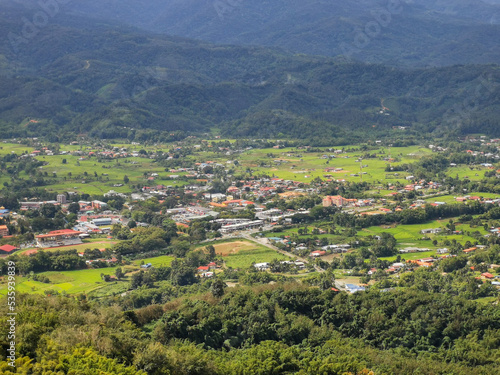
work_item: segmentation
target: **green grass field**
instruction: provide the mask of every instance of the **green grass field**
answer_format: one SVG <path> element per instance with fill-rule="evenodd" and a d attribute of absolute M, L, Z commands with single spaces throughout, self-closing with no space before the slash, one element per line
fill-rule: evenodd
<path fill-rule="evenodd" d="M 140 266 L 141 263 L 144 262 L 144 264 L 151 263 L 153 267 L 169 267 L 174 259 L 176 258 L 172 256 L 158 256 L 160 257 L 148 258 L 134 261 L 133 264 Z"/>
<path fill-rule="evenodd" d="M 215 248 L 217 255 L 222 257 L 225 263 L 226 267 L 237 268 L 248 268 L 254 263 L 258 263 L 269 262 L 275 259 L 284 260 L 290 259 L 290 258 L 267 247 L 245 239 L 231 239 L 233 240 L 213 241 L 215 242 L 201 244 L 197 247 L 204 247 L 212 244 Z"/>
<path fill-rule="evenodd" d="M 437 254 L 435 250 L 431 250 L 433 251 L 421 252 L 413 253 L 401 254 L 401 261 L 403 262 L 409 260 L 416 260 L 431 257 L 438 255 Z M 396 261 L 397 256 L 393 256 L 389 257 L 382 257 L 378 259 L 394 262 Z"/>
<path fill-rule="evenodd" d="M 238 268 L 238 269 L 250 267 L 253 263 L 260 263 L 269 262 L 276 259 L 281 260 L 289 260 L 290 258 L 271 249 L 259 245 L 255 245 L 255 248 L 250 250 L 242 250 L 235 254 L 228 255 L 228 256 L 223 258 L 227 267 Z"/>
<path fill-rule="evenodd" d="M 26 277 L 16 277 L 16 292 L 21 293 L 43 293 L 48 290 L 55 290 L 60 293 L 64 292 L 68 294 L 91 293 L 94 295 L 102 295 L 121 292 L 127 290 L 129 286 L 129 277 L 119 281 L 105 282 L 101 279 L 101 274 L 114 275 L 117 266 L 98 269 L 88 269 L 58 272 L 54 271 L 40 273 L 39 275 L 47 276 L 51 282 L 47 284 L 31 280 Z M 144 263 L 152 263 L 153 267 L 165 266 L 169 266 L 175 258 L 171 256 L 162 256 L 158 257 L 143 259 Z M 0 295 L 5 295 L 7 291 L 7 284 L 3 280 L 0 284 Z M 133 262 L 137 269 L 143 260 L 138 260 Z M 127 266 L 123 267 L 126 273 Z"/>
<path fill-rule="evenodd" d="M 448 204 L 452 204 L 457 203 L 456 198 L 460 195 L 452 194 L 454 195 L 450 194 L 449 195 L 437 196 L 439 197 L 426 198 L 425 200 L 430 203 L 437 202 L 444 202 Z M 465 195 L 470 196 L 477 196 L 485 198 L 494 199 L 500 198 L 500 195 L 494 193 L 478 192 L 471 192 L 460 196 L 461 197 Z"/>
<path fill-rule="evenodd" d="M 324 178 L 324 174 L 330 174 L 332 179 L 345 179 L 349 181 L 386 181 L 386 174 L 385 169 L 388 162 L 381 159 L 389 156 L 389 150 L 382 147 L 376 150 L 367 151 L 371 154 L 376 154 L 377 158 L 364 159 L 360 162 L 355 161 L 367 152 L 361 151 L 354 151 L 338 155 L 333 159 L 328 160 L 320 158 L 324 155 L 330 155 L 334 153 L 325 149 L 320 152 L 310 153 L 291 148 L 281 149 L 258 149 L 245 152 L 238 159 L 240 163 L 239 170 L 243 171 L 250 167 L 254 173 L 264 173 L 288 180 L 307 182 L 317 177 Z M 390 148 L 390 156 L 400 160 L 391 164 L 395 165 L 414 162 L 424 155 L 432 153 L 429 149 L 412 146 L 410 147 Z M 325 168 L 344 168 L 339 172 L 326 172 Z M 405 174 L 401 172 L 399 176 L 394 176 L 394 180 L 400 179 L 404 180 Z M 283 161 L 280 165 L 276 164 L 275 160 Z M 345 146 L 345 149 L 354 148 L 356 146 Z M 356 173 L 360 176 L 350 176 Z M 367 174 L 361 174 L 363 170 Z M 361 166 L 366 166 L 362 170 Z M 269 165 L 267 167 L 261 165 Z"/>
<path fill-rule="evenodd" d="M 26 277 L 16 277 L 16 293 L 43 293 L 47 290 L 55 290 L 59 292 L 65 292 L 69 294 L 88 293 L 94 290 L 102 288 L 110 284 L 104 282 L 101 278 L 101 273 L 110 275 L 114 274 L 116 267 L 109 267 L 100 269 L 89 269 L 69 271 L 63 271 L 59 272 L 53 271 L 40 273 L 39 275 L 43 275 L 48 277 L 50 281 L 48 284 L 30 280 Z M 5 295 L 7 291 L 6 284 L 3 280 L 0 284 L 0 295 Z M 121 281 L 117 283 L 124 283 L 128 281 Z"/>
<path fill-rule="evenodd" d="M 54 178 L 55 182 L 46 187 L 48 191 L 60 192 L 69 191 L 77 191 L 90 194 L 102 194 L 112 190 L 123 193 L 130 193 L 132 189 L 131 185 L 148 182 L 144 174 L 158 173 L 159 176 L 154 183 L 170 186 L 184 186 L 189 182 L 167 179 L 171 173 L 165 171 L 165 169 L 151 159 L 142 157 L 133 157 L 113 159 L 100 159 L 96 156 L 89 157 L 89 152 L 94 150 L 88 147 L 64 145 L 60 150 L 69 152 L 82 151 L 84 155 L 73 155 L 69 154 L 59 155 L 40 155 L 35 158 L 48 164 L 39 168 L 40 172 L 47 173 L 47 178 Z M 34 149 L 16 144 L 0 143 L 0 156 L 14 152 L 19 155 L 25 152 L 31 153 Z M 128 145 L 115 145 L 119 147 L 126 147 L 129 151 L 138 150 L 143 147 Z M 167 151 L 168 147 L 149 147 L 149 152 L 158 150 Z M 9 176 L 0 176 L 0 183 L 9 181 Z M 23 172 L 19 177 L 27 179 L 31 178 Z M 129 179 L 129 184 L 124 184 L 125 174 Z M 116 184 L 123 184 L 123 186 L 113 186 Z"/>
<path fill-rule="evenodd" d="M 482 235 L 487 233 L 483 227 L 476 227 L 474 228 L 466 224 L 462 224 L 456 225 L 456 231 L 463 231 L 463 234 L 457 235 L 431 234 L 423 234 L 419 232 L 424 229 L 437 228 L 445 228 L 448 220 L 436 220 L 424 224 L 404 225 L 399 225 L 395 227 L 377 226 L 363 229 L 357 234 L 362 236 L 371 235 L 378 235 L 384 232 L 392 234 L 396 239 L 398 243 L 398 247 L 402 248 L 412 246 L 434 249 L 442 246 L 441 244 L 433 245 L 432 241 L 436 240 L 440 243 L 443 241 L 448 240 L 452 241 L 454 239 L 458 242 L 463 244 L 467 241 L 473 242 L 475 241 L 474 237 L 466 235 L 466 231 L 472 233 L 477 231 Z M 428 240 L 423 240 L 422 237 L 431 238 Z"/>
<path fill-rule="evenodd" d="M 459 165 L 455 167 L 450 167 L 445 173 L 449 176 L 455 178 L 457 177 L 462 180 L 467 178 L 472 181 L 478 181 L 484 178 L 484 172 L 489 170 L 489 168 L 481 166 L 477 166 L 471 167 L 464 165 Z"/>

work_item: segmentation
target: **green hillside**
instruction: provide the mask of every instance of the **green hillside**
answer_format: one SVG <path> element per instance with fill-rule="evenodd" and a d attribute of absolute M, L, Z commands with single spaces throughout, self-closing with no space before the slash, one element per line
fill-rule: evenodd
<path fill-rule="evenodd" d="M 29 10 L 6 7 L 0 18 L 0 27 L 8 36 L 0 46 L 0 127 L 3 137 L 50 136 L 54 141 L 72 138 L 78 133 L 105 138 L 157 139 L 172 134 L 196 134 L 216 131 L 228 137 L 274 137 L 317 138 L 318 142 L 346 143 L 352 140 L 391 135 L 400 127 L 404 127 L 401 138 L 428 134 L 430 138 L 482 132 L 494 136 L 499 135 L 500 70 L 497 65 L 457 65 L 448 67 L 406 70 L 372 64 L 350 62 L 344 59 L 296 55 L 280 50 L 260 47 L 222 46 L 182 38 L 148 34 L 122 26 L 111 26 L 71 15 L 56 16 L 34 35 L 21 43 L 9 33 L 18 30 L 16 19 L 28 18 L 37 7 Z"/>
<path fill-rule="evenodd" d="M 67 14 L 93 17 L 106 21 L 120 22 L 154 32 L 199 39 L 221 44 L 258 45 L 277 47 L 300 53 L 329 56 L 346 55 L 361 61 L 399 66 L 419 67 L 474 63 L 498 63 L 500 59 L 500 47 L 497 37 L 500 31 L 500 5 L 477 0 L 443 0 L 439 1 L 423 0 L 374 0 L 273 0 L 235 1 L 229 0 L 207 1 L 202 0 L 166 1 L 153 0 L 145 3 L 134 0 L 92 0 L 83 2 L 73 2 L 65 7 Z"/>

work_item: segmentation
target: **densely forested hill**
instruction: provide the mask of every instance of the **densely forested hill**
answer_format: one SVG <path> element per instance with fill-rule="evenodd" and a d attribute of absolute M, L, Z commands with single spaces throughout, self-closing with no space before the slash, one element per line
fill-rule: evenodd
<path fill-rule="evenodd" d="M 344 60 L 291 54 L 280 50 L 258 47 L 220 46 L 187 39 L 146 34 L 126 27 L 97 24 L 81 18 L 65 18 L 66 25 L 61 25 L 56 16 L 34 35 L 24 41 L 12 44 L 13 35 L 0 46 L 0 127 L 4 136 L 43 135 L 86 133 L 100 137 L 135 136 L 145 129 L 192 132 L 205 132 L 216 129 L 229 136 L 250 136 L 273 137 L 278 136 L 332 138 L 346 137 L 347 130 L 391 132 L 394 125 L 410 127 L 410 132 L 448 134 L 485 132 L 491 135 L 499 135 L 500 69 L 495 65 L 473 65 L 411 70 L 404 70 L 372 64 L 357 63 Z M 11 25 L 15 20 L 32 14 L 22 9 L 10 8 L 1 16 L 3 31 L 18 30 Z M 82 24 L 90 25 L 88 29 L 81 29 Z M 72 28 L 71 22 L 81 26 Z"/>
<path fill-rule="evenodd" d="M 151 31 L 205 40 L 216 43 L 228 43 L 242 45 L 254 45 L 277 46 L 301 53 L 336 56 L 352 49 L 352 57 L 366 62 L 390 64 L 396 66 L 440 66 L 456 64 L 500 62 L 500 46 L 497 39 L 500 34 L 500 5 L 479 0 L 328 0 L 256 0 L 252 1 L 232 0 L 158 0 L 145 2 L 136 0 L 91 0 L 83 2 L 72 2 L 63 7 L 64 14 L 90 16 L 107 21 L 124 23 Z"/>
<path fill-rule="evenodd" d="M 378 292 L 362 292 L 351 295 L 302 286 L 296 283 L 230 288 L 221 298 L 205 291 L 213 281 L 199 288 L 203 292 L 178 298 L 169 295 L 166 289 L 144 288 L 131 293 L 129 299 L 138 304 L 150 298 L 168 301 L 160 304 L 153 302 L 141 308 L 130 309 L 131 304 L 120 298 L 97 300 L 81 295 L 77 298 L 63 296 L 17 295 L 16 308 L 17 372 L 13 372 L 3 355 L 9 347 L 6 300 L 1 306 L 0 371 L 5 374 L 23 373 L 44 374 L 147 374 L 152 375 L 187 374 L 350 374 L 354 375 L 387 374 L 446 374 L 497 375 L 499 363 L 499 309 L 495 306 L 483 305 L 451 295 L 418 291 Z"/>

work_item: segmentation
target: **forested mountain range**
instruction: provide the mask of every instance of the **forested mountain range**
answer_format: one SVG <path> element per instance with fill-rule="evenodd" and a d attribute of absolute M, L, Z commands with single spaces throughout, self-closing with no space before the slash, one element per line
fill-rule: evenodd
<path fill-rule="evenodd" d="M 23 22 L 33 20 L 39 8 L 26 9 L 22 6 L 4 6 L 0 18 L 0 33 L 7 35 L 0 47 L 0 129 L 4 137 L 30 135 L 58 135 L 82 133 L 103 137 L 134 137 L 145 129 L 198 133 L 216 130 L 227 136 L 343 138 L 356 131 L 391 132 L 394 127 L 406 127 L 411 132 L 459 135 L 480 132 L 499 136 L 500 71 L 497 65 L 459 65 L 438 68 L 404 69 L 350 61 L 346 59 L 298 55 L 275 48 L 216 45 L 189 39 L 151 34 L 116 24 L 105 24 L 85 18 L 63 14 L 62 7 L 31 35 L 23 36 Z"/>
<path fill-rule="evenodd" d="M 498 1 L 462 0 L 258 0 L 251 1 L 235 0 L 152 0 L 145 2 L 134 0 L 89 0 L 84 2 L 71 2 L 61 7 L 65 15 L 90 16 L 103 21 L 123 23 L 153 32 L 199 39 L 220 44 L 255 45 L 280 47 L 291 51 L 309 54 L 329 56 L 347 55 L 357 60 L 388 65 L 420 67 L 475 63 L 500 63 L 500 46 L 497 39 L 500 34 L 500 5 Z"/>

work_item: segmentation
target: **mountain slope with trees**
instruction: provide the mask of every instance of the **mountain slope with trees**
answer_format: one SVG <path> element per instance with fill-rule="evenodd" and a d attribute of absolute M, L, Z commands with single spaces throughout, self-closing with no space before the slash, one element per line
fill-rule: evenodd
<path fill-rule="evenodd" d="M 407 70 L 324 57 L 296 55 L 280 50 L 260 47 L 222 46 L 182 38 L 148 34 L 127 27 L 104 25 L 88 19 L 74 19 L 66 15 L 65 22 L 78 26 L 63 25 L 54 18 L 31 39 L 13 47 L 6 38 L 0 48 L 0 128 L 4 137 L 49 135 L 55 140 L 81 133 L 105 138 L 116 137 L 140 138 L 155 136 L 163 132 L 201 133 L 215 131 L 230 137 L 285 137 L 348 140 L 357 134 L 365 138 L 367 128 L 374 137 L 393 132 L 393 127 L 406 127 L 408 134 L 457 135 L 480 132 L 499 136 L 500 71 L 497 65 L 473 65 Z M 15 20 L 32 14 L 24 9 L 6 8 L 0 25 L 9 25 Z M 87 24 L 86 30 L 79 27 L 78 23 Z"/>
<path fill-rule="evenodd" d="M 217 0 L 213 1 L 197 0 L 149 1 L 146 5 L 136 0 L 117 1 L 113 0 L 68 3 L 64 10 L 69 14 L 97 17 L 102 20 L 123 23 L 154 32 L 205 40 L 215 43 L 224 44 L 275 46 L 301 53 L 329 56 L 346 55 L 365 62 L 402 66 L 422 67 L 472 63 L 500 63 L 500 47 L 497 42 L 497 37 L 500 33 L 500 5 L 477 0 L 415 0 L 411 1 L 401 0 L 392 1 L 384 0 L 335 0 L 325 1 L 311 0 L 239 1 Z"/>

